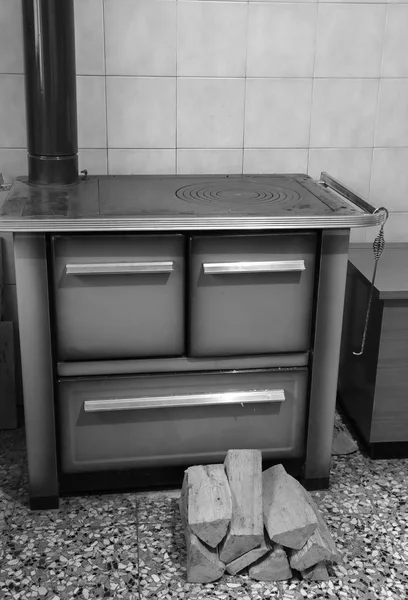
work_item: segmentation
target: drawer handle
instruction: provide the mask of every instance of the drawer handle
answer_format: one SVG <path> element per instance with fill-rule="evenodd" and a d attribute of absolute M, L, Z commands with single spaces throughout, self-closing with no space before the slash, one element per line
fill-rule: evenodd
<path fill-rule="evenodd" d="M 155 273 L 171 273 L 175 264 L 171 261 L 159 261 L 157 262 L 131 262 L 109 263 L 89 263 L 76 264 L 72 263 L 66 265 L 66 275 L 90 275 L 109 274 L 113 275 L 130 274 L 135 274 L 140 273 L 144 274 Z"/>
<path fill-rule="evenodd" d="M 289 260 L 285 261 L 245 261 L 216 263 L 203 263 L 204 274 L 223 274 L 246 273 L 288 272 L 303 271 L 306 269 L 304 260 Z"/>
<path fill-rule="evenodd" d="M 241 391 L 233 392 L 209 393 L 185 394 L 166 396 L 147 397 L 131 398 L 121 398 L 94 400 L 88 400 L 84 402 L 84 412 L 96 412 L 164 408 L 190 407 L 212 405 L 246 404 L 259 403 L 270 403 L 283 402 L 285 399 L 285 394 L 283 389 L 268 390 Z"/>

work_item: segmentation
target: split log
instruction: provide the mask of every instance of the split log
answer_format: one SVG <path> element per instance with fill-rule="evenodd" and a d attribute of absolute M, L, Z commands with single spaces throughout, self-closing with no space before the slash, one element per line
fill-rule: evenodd
<path fill-rule="evenodd" d="M 329 529 L 319 509 L 310 494 L 302 487 L 306 499 L 316 516 L 318 523 L 318 529 L 326 547 L 330 554 L 329 559 L 332 562 L 339 562 L 341 559 L 341 554 L 336 547 L 336 546 Z"/>
<path fill-rule="evenodd" d="M 275 544 L 269 554 L 262 558 L 255 564 L 250 567 L 249 572 L 250 577 L 259 581 L 278 581 L 287 580 L 292 577 L 292 573 L 286 553 L 282 546 Z"/>
<path fill-rule="evenodd" d="M 187 551 L 187 581 L 193 583 L 208 583 L 217 580 L 222 576 L 225 570 L 225 565 L 219 560 L 218 551 L 203 544 L 191 530 L 188 523 L 188 494 L 187 477 L 185 473 L 180 500 L 180 512 L 183 525 Z"/>
<path fill-rule="evenodd" d="M 317 528 L 318 520 L 312 508 L 305 498 L 303 486 L 292 477 L 287 474 L 283 466 L 279 464 L 264 471 L 262 476 L 263 486 L 263 514 L 265 526 L 271 540 L 276 543 L 295 550 L 300 550 Z"/>
<path fill-rule="evenodd" d="M 188 492 L 188 513 L 187 518 L 188 524 L 193 533 L 203 542 L 214 548 L 221 542 L 225 535 L 231 519 L 232 511 L 231 493 L 223 464 L 194 466 L 187 469 L 183 485 L 187 485 Z"/>
<path fill-rule="evenodd" d="M 321 561 L 331 559 L 332 554 L 321 534 L 319 529 L 317 529 L 308 540 L 301 550 L 290 550 L 290 564 L 292 568 L 299 571 L 303 571 L 315 565 Z"/>
<path fill-rule="evenodd" d="M 209 583 L 221 578 L 225 570 L 225 565 L 219 560 L 218 551 L 207 546 L 201 542 L 195 534 L 188 530 L 185 532 L 187 551 L 187 581 L 191 583 Z"/>
<path fill-rule="evenodd" d="M 329 575 L 326 566 L 324 562 L 320 562 L 313 566 L 308 569 L 301 571 L 302 578 L 313 581 L 325 581 L 329 579 Z"/>
<path fill-rule="evenodd" d="M 231 492 L 232 502 L 232 516 L 227 535 L 220 548 L 220 558 L 223 562 L 228 564 L 240 556 L 259 546 L 264 539 L 263 532 L 262 503 L 262 459 L 260 450 L 229 450 L 225 462 L 225 466 Z"/>
<path fill-rule="evenodd" d="M 253 549 L 237 558 L 228 564 L 226 567 L 227 572 L 231 574 L 231 575 L 235 575 L 250 565 L 251 565 L 257 561 L 268 552 L 271 550 L 271 547 L 264 541 L 260 546 Z"/>

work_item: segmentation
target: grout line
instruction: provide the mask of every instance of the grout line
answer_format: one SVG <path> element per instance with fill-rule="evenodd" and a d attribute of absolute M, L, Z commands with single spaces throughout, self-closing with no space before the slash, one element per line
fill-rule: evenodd
<path fill-rule="evenodd" d="M 310 105 L 309 128 L 309 138 L 308 145 L 307 158 L 306 173 L 309 174 L 310 157 L 311 149 L 312 119 L 313 111 L 314 97 L 316 74 L 316 54 L 318 39 L 319 27 L 320 5 L 320 0 L 317 5 L 316 14 L 316 25 L 314 39 L 313 62 L 312 78 L 311 99 Z"/>
<path fill-rule="evenodd" d="M 383 32 L 381 53 L 380 66 L 380 76 L 378 80 L 376 109 L 374 120 L 373 145 L 371 155 L 371 159 L 369 179 L 368 196 L 368 201 L 371 197 L 372 185 L 373 167 L 374 153 L 374 149 L 377 148 L 376 143 L 376 139 L 378 123 L 378 117 L 380 97 L 381 77 L 382 70 L 383 66 L 385 41 L 387 28 L 388 18 L 388 6 L 386 6 L 386 12 L 385 16 Z"/>
<path fill-rule="evenodd" d="M 249 2 L 250 1 L 246 2 L 247 6 L 246 17 L 247 20 L 246 25 L 245 55 L 244 84 L 244 98 L 243 117 L 242 146 L 241 169 L 241 174 L 244 174 L 245 143 L 246 123 L 246 112 L 247 92 L 247 88 L 248 80 L 247 76 L 248 66 L 248 49 L 249 31 L 250 11 L 249 6 Z"/>
<path fill-rule="evenodd" d="M 106 156 L 106 170 L 108 176 L 109 174 L 109 153 L 108 130 L 108 99 L 107 86 L 106 63 L 106 38 L 105 15 L 105 2 L 102 2 L 102 8 L 103 30 L 103 49 L 104 69 L 104 73 L 105 105 L 105 122 Z"/>
<path fill-rule="evenodd" d="M 176 3 L 176 54 L 175 77 L 176 92 L 175 113 L 175 173 L 177 176 L 179 167 L 178 162 L 178 34 L 179 14 L 179 10 L 178 3 Z"/>

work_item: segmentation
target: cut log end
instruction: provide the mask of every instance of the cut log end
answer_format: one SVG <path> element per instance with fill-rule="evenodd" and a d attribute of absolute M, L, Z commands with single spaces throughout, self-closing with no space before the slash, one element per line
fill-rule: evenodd
<path fill-rule="evenodd" d="M 255 564 L 250 567 L 249 572 L 250 577 L 259 581 L 278 581 L 287 580 L 292 577 L 292 573 L 285 550 L 280 545 L 275 545 L 268 555 L 262 558 Z"/>
<path fill-rule="evenodd" d="M 229 532 L 224 542 L 220 547 L 220 559 L 225 563 L 229 563 L 260 545 L 264 539 L 263 535 L 234 535 Z"/>
<path fill-rule="evenodd" d="M 303 571 L 301 571 L 301 575 L 303 579 L 314 581 L 325 581 L 329 579 L 329 574 L 327 570 L 326 566 L 324 562 L 319 562 L 319 563 Z"/>

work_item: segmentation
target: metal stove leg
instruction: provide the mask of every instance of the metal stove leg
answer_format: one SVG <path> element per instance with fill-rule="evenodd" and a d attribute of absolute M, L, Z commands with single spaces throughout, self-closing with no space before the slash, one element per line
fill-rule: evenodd
<path fill-rule="evenodd" d="M 349 244 L 349 230 L 322 231 L 322 246 L 318 293 L 310 400 L 305 468 L 303 484 L 309 489 L 316 489 L 328 487 L 329 483 L 334 419 L 337 389 L 338 373 L 343 315 Z"/>
<path fill-rule="evenodd" d="M 34 509 L 58 507 L 58 483 L 54 407 L 53 379 L 47 269 L 45 236 L 41 234 L 21 234 L 14 235 L 14 243 L 17 297 L 20 337 L 25 419 L 30 500 L 30 507 Z"/>

